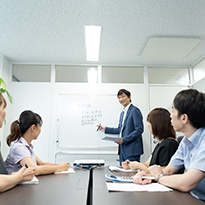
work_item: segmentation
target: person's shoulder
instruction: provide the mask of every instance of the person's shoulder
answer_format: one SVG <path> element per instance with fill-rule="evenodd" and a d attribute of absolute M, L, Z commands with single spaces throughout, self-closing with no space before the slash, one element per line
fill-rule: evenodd
<path fill-rule="evenodd" d="M 178 144 L 176 140 L 175 139 L 167 138 L 163 140 L 162 143 L 164 145 L 174 145 L 178 146 Z"/>
<path fill-rule="evenodd" d="M 129 109 L 133 111 L 141 112 L 139 108 L 136 106 L 132 104 L 131 104 Z"/>
<path fill-rule="evenodd" d="M 196 136 L 195 137 L 198 142 L 197 143 L 201 145 L 199 146 L 204 146 L 205 144 L 205 128 L 200 128 L 196 131 L 198 132 Z"/>
<path fill-rule="evenodd" d="M 131 103 L 130 108 L 135 109 L 139 109 L 139 108 Z"/>
<path fill-rule="evenodd" d="M 25 145 L 19 141 L 16 141 L 12 144 L 11 149 L 11 150 L 22 149 L 26 146 Z"/>
<path fill-rule="evenodd" d="M 205 128 L 201 128 L 202 132 L 201 134 L 203 137 L 205 141 Z"/>
<path fill-rule="evenodd" d="M 202 143 L 201 144 L 205 145 L 205 129 L 203 129 L 201 134 L 200 137 L 201 139 L 198 140 Z"/>

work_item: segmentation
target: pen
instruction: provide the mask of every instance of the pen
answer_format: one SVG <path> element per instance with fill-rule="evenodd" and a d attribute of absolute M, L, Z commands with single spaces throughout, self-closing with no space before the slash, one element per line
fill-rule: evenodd
<path fill-rule="evenodd" d="M 142 179 L 153 179 L 154 181 L 155 177 L 151 176 L 142 176 Z M 138 178 L 138 176 L 134 176 L 133 178 Z"/>
<path fill-rule="evenodd" d="M 98 131 L 100 127 L 101 123 L 99 123 L 99 125 L 96 131 Z"/>
<path fill-rule="evenodd" d="M 116 161 L 123 162 L 125 161 L 117 159 L 116 160 Z M 128 164 L 131 162 L 127 161 L 127 165 Z"/>
<path fill-rule="evenodd" d="M 25 162 L 24 165 L 27 169 L 28 167 L 28 166 Z"/>

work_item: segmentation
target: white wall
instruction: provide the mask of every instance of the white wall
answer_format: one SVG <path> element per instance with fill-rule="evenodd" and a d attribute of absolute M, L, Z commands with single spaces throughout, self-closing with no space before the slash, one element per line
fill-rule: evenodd
<path fill-rule="evenodd" d="M 3 57 L 4 56 L 0 55 L 0 77 L 2 74 L 2 61 Z"/>
<path fill-rule="evenodd" d="M 199 81 L 193 84 L 193 88 L 197 89 L 201 92 L 204 92 L 205 94 L 205 78 L 204 78 Z"/>
<path fill-rule="evenodd" d="M 193 67 L 193 71 L 194 81 L 193 88 L 198 89 L 200 91 L 205 93 L 205 59 L 203 59 Z"/>
<path fill-rule="evenodd" d="M 202 60 L 193 67 L 193 71 L 194 83 L 196 83 L 205 77 L 205 59 Z"/>
<path fill-rule="evenodd" d="M 96 158 L 106 159 L 105 160 L 107 164 L 117 165 L 116 159 L 117 157 L 117 149 L 115 155 L 58 155 L 55 159 L 55 153 L 57 148 L 55 143 L 57 132 L 57 123 L 59 108 L 59 93 L 78 94 L 116 94 L 119 89 L 124 88 L 131 91 L 133 104 L 139 107 L 143 115 L 144 127 L 143 139 L 144 147 L 144 154 L 141 159 L 142 162 L 145 162 L 151 154 L 152 146 L 152 138 L 148 130 L 146 119 L 147 115 L 152 108 L 155 107 L 163 106 L 169 109 L 173 99 L 173 97 L 180 89 L 187 88 L 187 86 L 170 86 L 171 93 L 166 91 L 162 93 L 162 86 L 159 88 L 155 87 L 154 90 L 149 88 L 147 83 L 143 84 L 103 84 L 99 83 L 94 86 L 92 84 L 84 83 L 54 83 L 54 73 L 52 69 L 51 83 L 41 83 L 11 82 L 11 67 L 8 81 L 9 86 L 9 90 L 14 99 L 14 103 L 7 108 L 7 124 L 5 127 L 3 141 L 6 142 L 6 137 L 9 133 L 11 123 L 18 118 L 21 112 L 26 109 L 30 109 L 35 112 L 41 115 L 43 122 L 42 131 L 38 138 L 34 143 L 36 153 L 42 160 L 54 162 L 56 158 L 57 162 L 68 161 L 72 163 L 75 159 Z M 4 142 L 3 147 L 3 158 L 7 156 L 9 148 Z M 116 119 L 116 124 L 118 124 L 118 119 Z M 68 129 L 73 129 L 68 126 Z M 3 68 L 8 71 L 9 69 Z"/>
<path fill-rule="evenodd" d="M 20 83 L 14 82 L 10 82 L 10 93 L 14 99 L 13 103 L 7 111 L 7 121 L 9 125 L 14 121 L 18 119 L 22 111 L 27 110 L 31 110 L 36 113 L 40 114 L 43 120 L 42 132 L 39 136 L 38 140 L 32 142 L 35 147 L 35 153 L 43 160 L 47 161 L 48 159 L 49 146 L 50 136 L 51 128 L 50 130 L 51 119 L 51 115 L 52 93 L 52 88 L 51 83 L 26 83 L 22 82 Z M 6 148 L 2 151 L 4 151 L 3 156 L 7 155 L 9 148 L 7 145 Z M 9 134 L 10 127 L 5 127 L 5 132 Z M 5 141 L 8 134 L 3 136 Z"/>
<path fill-rule="evenodd" d="M 145 131 L 143 135 L 144 149 L 145 153 L 142 158 L 143 162 L 147 159 L 150 153 L 150 145 L 147 127 L 146 122 L 146 116 L 148 112 L 147 108 L 148 104 L 144 102 L 146 102 L 146 86 L 142 84 L 143 85 L 132 84 L 128 85 L 118 84 L 98 84 L 94 86 L 90 84 L 83 84 L 77 83 L 73 84 L 67 83 L 58 83 L 54 84 L 50 83 L 27 83 L 23 82 L 19 83 L 10 81 L 10 87 L 11 93 L 14 99 L 14 102 L 8 111 L 7 116 L 7 120 L 9 125 L 18 118 L 20 114 L 23 110 L 30 109 L 35 112 L 41 115 L 43 122 L 42 131 L 37 140 L 33 142 L 35 149 L 36 154 L 43 160 L 48 161 L 55 161 L 55 142 L 57 131 L 57 122 L 59 107 L 59 93 L 80 94 L 116 94 L 119 89 L 125 88 L 131 91 L 132 95 L 132 100 L 133 104 L 139 107 L 144 117 L 144 121 Z M 96 155 L 60 155 L 56 158 L 58 162 L 64 161 L 68 161 L 72 162 L 74 159 L 85 158 L 101 158 L 105 159 L 109 163 L 116 163 L 117 153 L 116 149 L 116 155 L 102 155 L 104 156 Z M 5 145 L 3 152 L 4 158 L 8 154 L 9 148 Z M 5 127 L 6 133 L 9 133 L 9 126 Z M 4 135 L 4 141 L 6 141 L 6 135 Z M 116 119 L 116 126 L 118 123 L 118 119 Z M 68 124 L 68 129 L 73 129 L 69 126 Z M 117 96 L 116 99 L 117 102 Z"/>
<path fill-rule="evenodd" d="M 149 105 L 150 109 L 151 110 L 158 107 L 166 108 L 171 114 L 173 100 L 176 94 L 180 91 L 188 88 L 187 86 L 179 85 L 150 85 L 149 88 L 149 92 L 150 100 L 149 98 L 150 107 Z M 155 146 L 157 141 L 155 140 L 153 140 L 153 136 L 151 136 L 152 151 Z M 177 132 L 177 136 L 182 136 L 183 134 L 179 132 Z"/>

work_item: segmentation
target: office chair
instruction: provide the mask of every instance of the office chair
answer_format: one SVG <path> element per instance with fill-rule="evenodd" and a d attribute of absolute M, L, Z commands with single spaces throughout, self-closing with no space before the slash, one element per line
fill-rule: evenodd
<path fill-rule="evenodd" d="M 176 138 L 178 139 L 177 140 L 177 141 L 179 145 L 184 136 L 180 136 Z"/>
<path fill-rule="evenodd" d="M 0 174 L 8 174 L 5 167 L 3 157 L 2 159 L 1 148 L 1 140 L 0 142 Z"/>

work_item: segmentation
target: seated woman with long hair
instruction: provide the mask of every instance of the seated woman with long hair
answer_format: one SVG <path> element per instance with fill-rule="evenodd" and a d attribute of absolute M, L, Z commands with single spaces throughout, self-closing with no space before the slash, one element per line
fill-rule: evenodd
<path fill-rule="evenodd" d="M 144 163 L 136 162 L 137 161 L 130 162 L 132 161 L 126 160 L 127 161 L 121 163 L 124 169 L 141 170 L 147 172 L 148 167 L 155 164 L 158 165 L 162 166 L 166 166 L 169 162 L 172 156 L 176 151 L 178 147 L 178 144 L 176 140 L 176 134 L 171 124 L 170 115 L 169 111 L 163 108 L 155 108 L 147 115 L 148 128 L 151 134 L 159 141 L 151 155 L 148 160 Z"/>
<path fill-rule="evenodd" d="M 10 173 L 18 171 L 25 163 L 30 167 L 35 167 L 35 175 L 51 174 L 55 172 L 66 171 L 70 167 L 69 163 L 65 162 L 58 164 L 43 161 L 34 153 L 33 148 L 32 141 L 37 139 L 41 131 L 42 121 L 41 117 L 37 114 L 28 110 L 21 113 L 19 120 L 14 121 L 11 125 L 11 132 L 7 139 L 7 143 L 9 147 L 14 140 L 14 142 L 12 145 L 8 156 L 5 162 L 5 166 L 8 172 Z"/>

